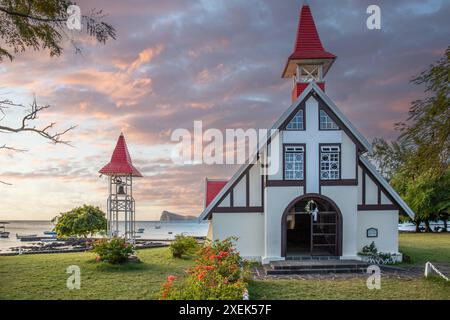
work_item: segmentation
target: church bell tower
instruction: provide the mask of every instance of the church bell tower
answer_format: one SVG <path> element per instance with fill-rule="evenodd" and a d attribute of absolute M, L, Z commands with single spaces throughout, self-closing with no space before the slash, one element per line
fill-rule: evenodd
<path fill-rule="evenodd" d="M 308 85 L 312 81 L 316 82 L 321 89 L 325 91 L 325 84 L 323 79 L 337 57 L 333 54 L 325 51 L 322 44 L 313 19 L 309 5 L 303 5 L 300 15 L 294 51 L 289 57 L 282 75 L 283 78 L 293 78 L 292 101 L 295 101 L 298 97 Z"/>

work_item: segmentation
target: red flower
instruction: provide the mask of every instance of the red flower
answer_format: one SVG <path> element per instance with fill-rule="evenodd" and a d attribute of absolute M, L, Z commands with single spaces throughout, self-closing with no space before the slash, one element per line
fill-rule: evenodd
<path fill-rule="evenodd" d="M 177 280 L 177 277 L 172 275 L 168 277 L 168 281 L 171 285 L 172 283 L 173 282 Z"/>

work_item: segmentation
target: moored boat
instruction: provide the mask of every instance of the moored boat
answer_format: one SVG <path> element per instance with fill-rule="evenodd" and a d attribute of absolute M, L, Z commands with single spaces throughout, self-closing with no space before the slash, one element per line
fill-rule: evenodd
<path fill-rule="evenodd" d="M 37 238 L 37 234 L 17 234 L 16 232 L 16 237 L 17 239 L 30 238 Z"/>
<path fill-rule="evenodd" d="M 5 226 L 5 224 L 10 224 L 7 222 L 0 222 L 0 238 L 9 238 L 10 232 L 7 232 Z"/>

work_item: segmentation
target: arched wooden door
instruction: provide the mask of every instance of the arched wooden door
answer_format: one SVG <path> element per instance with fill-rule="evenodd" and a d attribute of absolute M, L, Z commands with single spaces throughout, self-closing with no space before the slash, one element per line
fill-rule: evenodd
<path fill-rule="evenodd" d="M 292 201 L 283 213 L 281 224 L 281 232 L 282 236 L 281 243 L 281 252 L 283 257 L 290 256 L 342 256 L 342 215 L 336 204 L 330 199 L 318 194 L 307 194 Z M 309 202 L 316 213 L 312 214 L 305 208 Z"/>

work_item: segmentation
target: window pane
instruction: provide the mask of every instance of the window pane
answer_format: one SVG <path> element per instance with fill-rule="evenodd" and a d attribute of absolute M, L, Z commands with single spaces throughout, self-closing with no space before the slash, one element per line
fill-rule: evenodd
<path fill-rule="evenodd" d="M 286 128 L 289 130 L 304 130 L 304 115 L 303 110 L 299 110 L 299 111 L 293 118 L 289 123 Z"/>
<path fill-rule="evenodd" d="M 286 147 L 285 150 L 285 162 L 284 166 L 285 170 L 285 180 L 303 180 L 304 176 L 304 153 L 302 148 L 298 148 Z"/>
<path fill-rule="evenodd" d="M 338 130 L 339 128 L 336 124 L 329 116 L 324 110 L 320 110 L 320 130 Z"/>
<path fill-rule="evenodd" d="M 322 180 L 336 180 L 340 179 L 340 151 L 334 151 L 339 150 L 338 148 L 328 147 L 322 147 L 321 152 L 320 176 Z M 326 151 L 328 150 L 334 150 L 332 151 Z"/>

